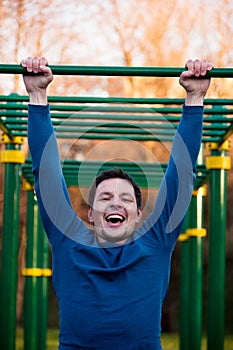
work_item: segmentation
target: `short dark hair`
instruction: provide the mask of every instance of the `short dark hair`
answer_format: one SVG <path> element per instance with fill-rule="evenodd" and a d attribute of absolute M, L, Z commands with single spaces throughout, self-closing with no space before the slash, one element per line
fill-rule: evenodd
<path fill-rule="evenodd" d="M 141 209 L 142 201 L 142 197 L 141 190 L 137 183 L 134 180 L 128 173 L 117 167 L 117 168 L 106 170 L 100 173 L 94 180 L 90 188 L 89 193 L 88 205 L 91 207 L 93 206 L 94 199 L 98 185 L 105 180 L 109 179 L 118 178 L 126 180 L 133 186 L 137 205 L 137 209 Z"/>

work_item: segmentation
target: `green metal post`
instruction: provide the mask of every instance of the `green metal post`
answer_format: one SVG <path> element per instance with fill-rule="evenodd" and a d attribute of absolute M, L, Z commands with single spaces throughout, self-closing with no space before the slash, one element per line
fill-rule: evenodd
<path fill-rule="evenodd" d="M 226 170 L 230 168 L 230 164 L 225 161 L 230 159 L 225 156 L 225 150 L 217 149 L 213 149 L 209 158 L 212 163 L 206 163 L 210 170 L 210 223 L 209 246 L 208 285 L 208 299 L 207 310 L 208 314 L 207 325 L 207 338 L 208 350 L 224 350 L 224 321 L 225 313 L 224 309 L 225 301 L 225 270 L 226 248 Z"/>
<path fill-rule="evenodd" d="M 203 258 L 203 246 L 202 237 L 205 235 L 206 231 L 203 227 L 203 198 L 207 189 L 203 186 L 193 191 L 192 199 L 190 204 L 185 223 L 185 235 L 183 235 L 184 241 L 183 239 L 181 254 L 181 298 L 180 341 L 180 350 L 201 350 L 202 328 L 202 300 Z M 197 162 L 199 165 L 203 164 L 203 147 L 202 145 Z"/>
<path fill-rule="evenodd" d="M 203 237 L 206 233 L 206 231 L 203 227 L 203 205 L 204 203 L 203 198 L 207 189 L 203 186 L 193 192 L 190 211 L 190 226 L 186 232 L 190 235 L 190 247 L 189 268 L 190 266 L 189 275 L 189 317 L 188 321 L 189 325 L 189 337 L 190 341 L 188 350 L 201 350 L 202 330 L 202 304 L 203 282 Z M 202 165 L 204 161 L 203 156 L 203 144 L 202 146 L 197 160 L 197 164 Z"/>
<path fill-rule="evenodd" d="M 1 299 L 0 306 L 1 310 L 0 315 L 0 344 L 2 349 L 13 350 L 15 349 L 16 326 L 16 301 L 17 291 L 18 269 L 18 254 L 19 232 L 19 210 L 20 188 L 20 177 L 21 171 L 20 164 L 23 158 L 20 149 L 20 145 L 13 142 L 6 143 L 6 148 L 4 152 L 2 150 L 1 159 L 5 164 L 4 202 L 3 213 L 2 249 L 1 278 Z"/>
<path fill-rule="evenodd" d="M 180 350 L 184 350 L 189 349 L 189 329 L 187 320 L 190 318 L 188 314 L 189 310 L 188 306 L 189 304 L 189 260 L 190 250 L 189 237 L 184 233 L 189 226 L 190 214 L 190 208 L 189 208 L 184 225 L 182 229 L 182 234 L 180 235 L 181 247 L 181 266 L 180 289 L 180 306 L 179 311 L 180 309 L 179 320 L 179 335 L 180 333 L 179 342 L 180 340 L 179 346 Z"/>
<path fill-rule="evenodd" d="M 39 291 L 38 289 L 39 294 L 38 298 L 40 307 L 39 309 L 38 316 L 39 337 L 38 346 L 38 350 L 45 350 L 46 348 L 47 329 L 48 313 L 48 279 L 49 275 L 44 275 L 39 278 Z M 49 248 L 47 236 L 45 234 L 40 216 L 39 211 L 38 212 L 38 234 L 39 238 L 38 243 L 38 252 L 39 250 L 38 259 L 38 266 L 44 271 L 49 270 Z"/>
<path fill-rule="evenodd" d="M 47 322 L 48 314 L 48 276 L 43 275 L 44 270 L 48 270 L 49 262 L 49 250 L 48 241 L 43 229 L 38 208 L 37 201 L 35 197 L 34 191 L 29 189 L 28 194 L 27 223 L 27 239 L 26 262 L 26 269 L 24 269 L 25 281 L 24 319 L 24 349 L 28 350 L 32 349 L 37 350 L 45 350 L 46 348 Z"/>
<path fill-rule="evenodd" d="M 38 345 L 38 315 L 39 307 L 37 290 L 38 288 L 38 277 L 34 276 L 30 273 L 25 273 L 25 285 L 24 308 L 24 349 L 27 350 L 34 349 L 36 350 Z M 34 192 L 33 190 L 29 190 L 27 194 L 27 237 L 26 260 L 26 268 L 37 268 L 37 256 L 38 252 L 37 250 L 38 232 L 37 228 L 38 224 L 37 219 L 37 213 L 38 209 L 35 205 Z"/>
<path fill-rule="evenodd" d="M 197 195 L 192 198 L 191 208 L 190 231 L 190 252 L 190 257 L 189 285 L 189 291 L 190 295 L 189 302 L 189 340 L 190 338 L 189 350 L 201 350 L 202 330 L 202 298 L 203 276 L 203 238 L 199 235 L 202 229 L 203 203 L 202 195 Z"/>

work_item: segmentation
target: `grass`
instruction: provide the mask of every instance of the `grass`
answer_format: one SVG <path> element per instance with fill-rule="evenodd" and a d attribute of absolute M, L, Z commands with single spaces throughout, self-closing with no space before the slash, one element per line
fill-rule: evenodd
<path fill-rule="evenodd" d="M 179 350 L 179 338 L 177 334 L 162 334 L 161 341 L 162 339 L 162 346 L 163 350 Z M 47 346 L 46 350 L 57 350 L 58 348 L 58 330 L 54 329 L 49 329 L 48 331 L 47 342 Z M 16 350 L 23 350 L 23 330 L 21 329 L 17 329 L 17 333 Z M 233 350 L 233 335 L 226 335 L 225 337 L 224 350 Z M 203 337 L 202 346 L 201 350 L 206 350 L 207 348 L 206 337 Z"/>

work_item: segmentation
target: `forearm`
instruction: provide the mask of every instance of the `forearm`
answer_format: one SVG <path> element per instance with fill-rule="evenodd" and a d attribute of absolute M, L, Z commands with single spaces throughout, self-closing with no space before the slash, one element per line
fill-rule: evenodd
<path fill-rule="evenodd" d="M 47 105 L 48 103 L 47 95 L 46 90 L 43 89 L 43 90 L 34 91 L 29 93 L 29 103 L 33 105 Z"/>
<path fill-rule="evenodd" d="M 195 95 L 187 93 L 185 100 L 185 105 L 188 106 L 203 106 L 204 98 L 203 96 L 199 95 Z"/>

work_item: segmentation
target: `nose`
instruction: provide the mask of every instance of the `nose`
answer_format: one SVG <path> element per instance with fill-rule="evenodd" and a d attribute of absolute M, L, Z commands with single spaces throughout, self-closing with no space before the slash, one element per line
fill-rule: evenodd
<path fill-rule="evenodd" d="M 121 200 L 118 196 L 114 196 L 111 201 L 110 206 L 110 207 L 115 209 L 119 209 L 123 207 L 123 204 Z"/>

